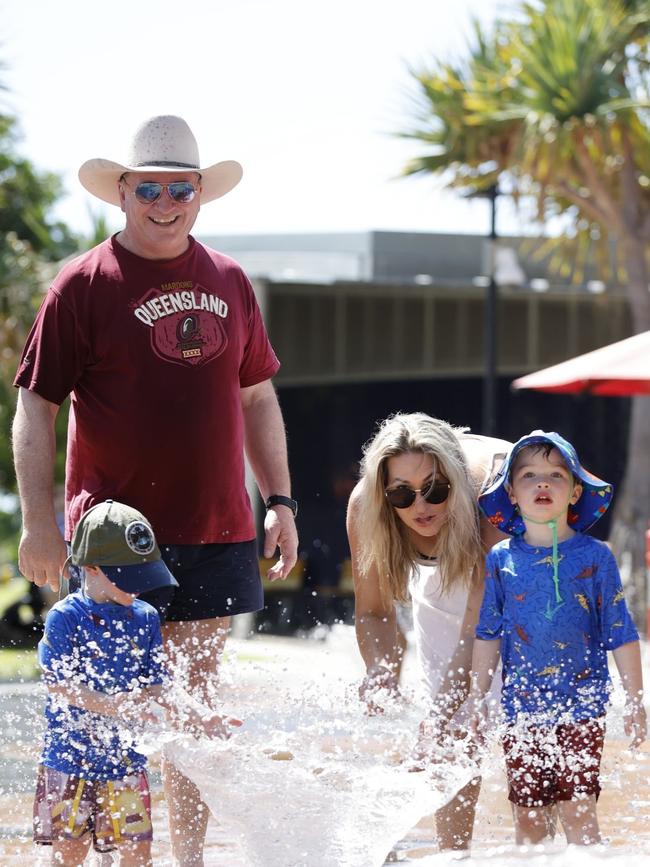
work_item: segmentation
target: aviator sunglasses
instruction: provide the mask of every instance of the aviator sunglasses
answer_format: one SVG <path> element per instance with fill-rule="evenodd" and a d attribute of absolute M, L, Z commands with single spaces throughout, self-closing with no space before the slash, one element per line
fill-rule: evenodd
<path fill-rule="evenodd" d="M 413 505 L 416 499 L 416 495 L 420 493 L 428 504 L 440 504 L 446 501 L 449 495 L 451 485 L 447 482 L 435 482 L 434 479 L 428 488 L 414 489 L 404 485 L 385 491 L 385 495 L 387 500 L 390 505 L 397 509 L 406 509 Z"/>
<path fill-rule="evenodd" d="M 142 181 L 132 191 L 137 201 L 143 204 L 151 204 L 157 201 L 165 189 L 174 202 L 182 204 L 191 202 L 197 192 L 195 185 L 189 181 L 179 181 L 166 184 L 150 181 Z M 121 180 L 127 187 L 129 186 L 124 176 Z"/>

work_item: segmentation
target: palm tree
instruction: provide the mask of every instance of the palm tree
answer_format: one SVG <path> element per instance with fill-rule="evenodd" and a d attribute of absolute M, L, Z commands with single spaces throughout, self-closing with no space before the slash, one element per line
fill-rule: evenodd
<path fill-rule="evenodd" d="M 429 69 L 413 70 L 422 106 L 415 128 L 403 134 L 428 146 L 426 153 L 405 165 L 404 174 L 441 173 L 452 187 L 483 191 L 505 176 L 516 195 L 529 198 L 541 223 L 560 216 L 577 243 L 592 244 L 594 238 L 616 243 L 626 282 L 634 332 L 650 330 L 649 270 L 646 250 L 650 234 L 650 1 L 641 0 L 529 0 L 487 31 L 475 24 L 474 43 L 463 63 L 436 63 Z M 650 500 L 650 399 L 634 398 L 630 424 L 627 472 L 614 514 L 612 541 L 616 552 L 630 551 L 637 590 L 645 585 L 643 544 Z"/>

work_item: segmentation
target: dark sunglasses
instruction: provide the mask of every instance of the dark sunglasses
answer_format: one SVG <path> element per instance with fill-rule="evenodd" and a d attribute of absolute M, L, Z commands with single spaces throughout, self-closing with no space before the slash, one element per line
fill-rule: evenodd
<path fill-rule="evenodd" d="M 140 182 L 132 191 L 135 197 L 141 204 L 151 204 L 157 201 L 166 189 L 171 198 L 177 203 L 183 204 L 191 202 L 197 192 L 197 188 L 190 181 L 180 181 L 167 184 L 163 184 L 151 181 Z M 128 186 L 126 181 L 123 177 L 122 181 Z"/>
<path fill-rule="evenodd" d="M 390 505 L 397 509 L 403 509 L 408 508 L 413 505 L 416 499 L 416 495 L 420 493 L 428 504 L 440 504 L 446 501 L 449 495 L 451 485 L 447 482 L 443 483 L 434 481 L 428 489 L 413 489 L 404 485 L 385 491 L 385 495 L 387 500 Z"/>

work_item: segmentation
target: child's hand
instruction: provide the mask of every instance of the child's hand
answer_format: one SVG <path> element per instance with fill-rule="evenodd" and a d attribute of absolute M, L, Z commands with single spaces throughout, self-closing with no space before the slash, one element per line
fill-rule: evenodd
<path fill-rule="evenodd" d="M 113 707 L 113 716 L 134 722 L 143 723 L 155 723 L 160 721 L 151 700 L 151 696 L 146 689 L 117 693 L 111 696 Z"/>
<path fill-rule="evenodd" d="M 485 733 L 487 728 L 488 716 L 488 706 L 485 698 L 470 696 L 467 706 L 469 717 L 468 727 L 470 735 L 477 746 L 481 747 L 485 746 Z"/>
<path fill-rule="evenodd" d="M 214 714 L 203 716 L 193 712 L 188 720 L 188 728 L 196 734 L 206 736 L 210 738 L 226 740 L 230 738 L 232 734 L 231 728 L 242 726 L 243 722 L 236 718 Z"/>
<path fill-rule="evenodd" d="M 641 699 L 635 698 L 626 702 L 623 714 L 624 724 L 624 730 L 627 735 L 633 737 L 630 745 L 630 749 L 638 748 L 646 739 L 647 735 L 647 723 L 646 712 Z"/>

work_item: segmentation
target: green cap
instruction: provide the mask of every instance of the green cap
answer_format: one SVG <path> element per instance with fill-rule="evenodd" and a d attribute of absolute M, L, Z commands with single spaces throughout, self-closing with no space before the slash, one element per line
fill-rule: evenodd
<path fill-rule="evenodd" d="M 121 589 L 130 593 L 141 593 L 164 586 L 179 586 L 176 580 L 163 561 L 152 529 L 146 518 L 139 512 L 131 507 L 112 500 L 107 500 L 90 508 L 81 518 L 75 529 L 71 544 L 71 562 L 78 566 L 99 566 L 109 579 Z"/>

